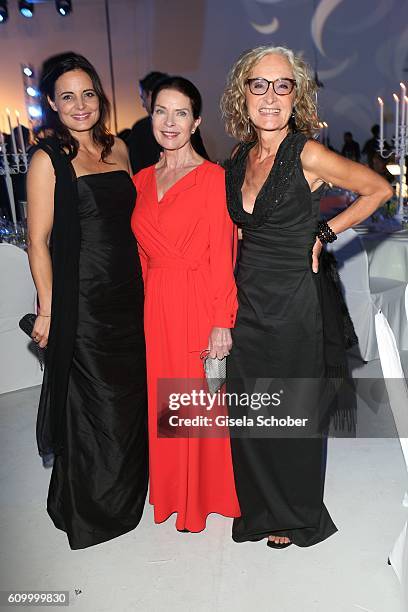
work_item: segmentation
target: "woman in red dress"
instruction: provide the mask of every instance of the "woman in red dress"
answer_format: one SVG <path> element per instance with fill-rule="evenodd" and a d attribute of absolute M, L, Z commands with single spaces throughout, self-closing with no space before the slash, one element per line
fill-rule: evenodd
<path fill-rule="evenodd" d="M 205 528 L 207 515 L 212 512 L 236 518 L 240 513 L 235 490 L 229 437 L 208 438 L 198 437 L 172 438 L 158 437 L 157 422 L 157 386 L 160 379 L 203 379 L 203 369 L 199 353 L 209 347 L 211 357 L 224 358 L 232 347 L 230 328 L 234 325 L 237 306 L 233 267 L 233 226 L 227 213 L 224 173 L 222 168 L 200 157 L 191 146 L 190 138 L 200 123 L 201 99 L 199 92 L 191 82 L 181 77 L 170 77 L 159 84 L 152 96 L 152 119 L 154 136 L 163 149 L 163 155 L 157 164 L 142 170 L 133 178 L 138 193 L 131 226 L 138 240 L 145 285 L 145 326 L 148 381 L 150 468 L 150 503 L 154 505 L 155 523 L 163 522 L 173 513 L 177 513 L 176 528 L 181 531 L 199 532 Z"/>

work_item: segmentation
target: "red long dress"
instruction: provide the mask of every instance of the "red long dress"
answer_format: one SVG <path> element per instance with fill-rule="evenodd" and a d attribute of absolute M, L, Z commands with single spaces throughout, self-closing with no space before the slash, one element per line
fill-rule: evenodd
<path fill-rule="evenodd" d="M 209 334 L 213 326 L 233 328 L 237 309 L 236 290 L 232 268 L 232 244 L 233 226 L 226 209 L 225 180 L 223 168 L 205 161 L 178 181 L 158 200 L 155 167 L 151 166 L 140 171 L 133 179 L 137 190 L 137 199 L 132 218 L 132 228 L 138 241 L 145 285 L 145 325 L 148 386 L 149 426 L 150 501 L 154 506 L 155 523 L 163 522 L 173 513 L 177 513 L 176 529 L 197 532 L 205 528 L 207 515 L 212 512 L 236 518 L 240 513 L 234 482 L 229 438 L 163 438 L 157 436 L 157 381 L 161 378 L 203 378 L 203 370 L 199 355 L 208 345 Z"/>

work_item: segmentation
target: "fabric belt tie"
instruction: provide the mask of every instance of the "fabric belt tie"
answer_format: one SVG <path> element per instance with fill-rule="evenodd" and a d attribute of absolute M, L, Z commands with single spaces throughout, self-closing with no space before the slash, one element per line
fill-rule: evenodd
<path fill-rule="evenodd" d="M 187 310 L 188 352 L 200 352 L 207 348 L 208 338 L 202 339 L 205 333 L 209 334 L 208 324 L 206 324 L 207 315 L 203 310 L 203 301 L 204 297 L 201 292 L 197 273 L 207 267 L 205 263 L 192 260 L 186 260 L 181 258 L 161 257 L 154 257 L 148 259 L 148 269 L 186 270 L 187 274 L 188 295 Z M 204 341 L 205 346 L 202 346 Z"/>

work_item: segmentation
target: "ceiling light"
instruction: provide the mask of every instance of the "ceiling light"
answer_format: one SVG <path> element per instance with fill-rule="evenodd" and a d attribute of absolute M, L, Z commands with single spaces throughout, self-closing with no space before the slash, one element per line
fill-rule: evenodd
<path fill-rule="evenodd" d="M 31 118 L 35 119 L 36 118 L 40 118 L 42 115 L 41 107 L 33 105 L 30 105 L 28 108 L 28 112 Z"/>
<path fill-rule="evenodd" d="M 72 5 L 71 0 L 56 0 L 56 8 L 58 12 L 61 16 L 66 16 L 72 12 Z"/>
<path fill-rule="evenodd" d="M 8 11 L 7 0 L 1 0 L 0 3 L 0 23 L 3 23 L 7 21 L 8 19 Z"/>
<path fill-rule="evenodd" d="M 23 0 L 19 0 L 19 10 L 22 15 L 27 18 L 32 18 L 34 13 L 34 6 L 32 2 L 30 2 Z"/>
<path fill-rule="evenodd" d="M 31 67 L 27 65 L 24 65 L 22 69 L 25 76 L 30 77 L 34 76 L 33 75 L 33 71 Z"/>
<path fill-rule="evenodd" d="M 38 96 L 38 93 L 36 89 L 31 86 L 29 86 L 26 88 L 26 92 L 30 97 L 34 97 Z"/>

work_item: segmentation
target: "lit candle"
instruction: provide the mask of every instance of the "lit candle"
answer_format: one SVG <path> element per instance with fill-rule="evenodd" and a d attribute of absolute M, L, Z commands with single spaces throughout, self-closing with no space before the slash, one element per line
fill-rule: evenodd
<path fill-rule="evenodd" d="M 20 123 L 20 115 L 18 111 L 16 109 L 15 113 L 17 122 L 18 132 L 20 143 L 21 152 L 22 152 L 24 156 L 26 153 L 24 139 L 23 134 L 22 127 Z"/>
<path fill-rule="evenodd" d="M 394 93 L 393 96 L 395 103 L 395 141 L 394 139 L 395 147 L 395 154 L 398 155 L 399 153 L 399 100 L 398 96 Z M 404 107 L 402 103 L 402 105 L 402 110 Z"/>
<path fill-rule="evenodd" d="M 401 82 L 400 84 L 401 92 L 401 97 L 400 95 L 401 103 L 401 126 L 405 126 L 405 122 L 404 103 L 406 96 L 406 88 L 405 84 Z"/>
<path fill-rule="evenodd" d="M 7 108 L 6 107 L 6 111 L 8 122 L 11 135 L 12 149 L 13 154 L 16 155 L 17 155 L 17 150 L 15 138 L 11 122 L 11 117 L 10 110 Z"/>
<path fill-rule="evenodd" d="M 380 154 L 382 155 L 383 151 L 384 137 L 384 104 L 383 100 L 379 97 L 378 96 L 378 100 L 380 107 Z"/>
<path fill-rule="evenodd" d="M 406 96 L 404 97 L 405 105 L 405 115 L 404 126 L 407 127 L 408 123 L 408 97 Z"/>

